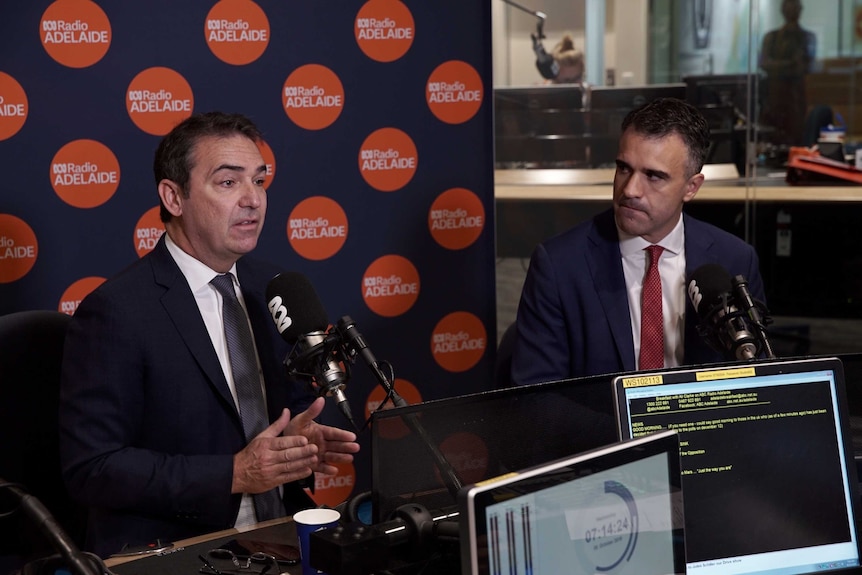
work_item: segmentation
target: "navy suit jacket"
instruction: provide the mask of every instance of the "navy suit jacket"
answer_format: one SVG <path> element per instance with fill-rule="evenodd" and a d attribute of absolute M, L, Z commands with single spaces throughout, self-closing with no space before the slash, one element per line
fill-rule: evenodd
<path fill-rule="evenodd" d="M 585 222 L 539 245 L 533 253 L 520 300 L 517 318 L 517 335 L 512 358 L 512 378 L 518 385 L 637 370 L 629 309 L 618 238 L 612 210 L 608 210 Z M 741 273 L 748 281 L 753 297 L 765 303 L 763 284 L 759 271 L 757 255 L 751 246 L 735 236 L 684 214 L 686 277 L 699 267 L 708 263 L 720 264 L 733 276 Z M 684 364 L 691 365 L 723 361 L 723 356 L 709 347 L 696 331 L 697 315 L 690 301 L 686 296 L 684 343 Z"/>
<path fill-rule="evenodd" d="M 70 494 L 90 507 L 86 547 L 102 556 L 119 551 L 124 544 L 146 544 L 157 538 L 172 541 L 233 526 L 242 496 L 231 494 L 233 456 L 246 445 L 241 422 L 214 349 L 188 283 L 167 250 L 163 237 L 154 250 L 117 276 L 103 284 L 82 301 L 71 322 L 65 344 L 60 407 L 61 463 Z M 288 350 L 266 309 L 265 286 L 281 270 L 246 257 L 237 262 L 237 273 L 250 318 L 263 371 L 270 422 L 287 406 L 297 415 L 314 400 L 306 386 L 288 380 L 282 362 Z M 288 513 L 300 505 L 313 505 L 295 483 L 284 487 Z"/>

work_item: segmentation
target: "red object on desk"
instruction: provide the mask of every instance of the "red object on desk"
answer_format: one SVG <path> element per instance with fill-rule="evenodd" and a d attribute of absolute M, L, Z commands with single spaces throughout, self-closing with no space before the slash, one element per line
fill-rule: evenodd
<path fill-rule="evenodd" d="M 795 185 L 820 184 L 830 181 L 845 184 L 849 181 L 858 184 L 862 184 L 862 171 L 848 164 L 821 156 L 816 149 L 800 147 L 792 147 L 789 153 L 786 179 L 787 183 Z"/>

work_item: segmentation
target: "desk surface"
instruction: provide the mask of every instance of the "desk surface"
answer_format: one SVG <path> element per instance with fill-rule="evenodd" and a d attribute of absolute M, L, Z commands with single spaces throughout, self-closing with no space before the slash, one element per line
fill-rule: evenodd
<path fill-rule="evenodd" d="M 495 199 L 505 201 L 611 201 L 614 169 L 575 170 L 559 169 L 537 170 L 526 169 L 522 170 L 495 170 Z M 790 186 L 785 183 L 781 174 L 774 177 L 767 176 L 754 180 L 753 185 L 747 185 L 745 180 L 738 179 L 736 168 L 728 164 L 704 165 L 705 183 L 694 200 L 721 201 L 736 201 L 845 202 L 862 202 L 862 186 L 846 185 L 820 185 Z"/>
<path fill-rule="evenodd" d="M 149 575 L 156 573 L 183 575 L 197 573 L 202 564 L 198 557 L 199 553 L 205 555 L 208 550 L 230 539 L 246 534 L 253 534 L 255 540 L 267 542 L 296 544 L 296 532 L 292 519 L 288 517 L 272 520 L 249 526 L 224 530 L 176 542 L 170 550 L 160 554 L 129 557 L 117 557 L 106 559 L 105 564 L 117 575 Z M 282 573 L 297 575 L 301 574 L 301 565 L 286 567 Z"/>

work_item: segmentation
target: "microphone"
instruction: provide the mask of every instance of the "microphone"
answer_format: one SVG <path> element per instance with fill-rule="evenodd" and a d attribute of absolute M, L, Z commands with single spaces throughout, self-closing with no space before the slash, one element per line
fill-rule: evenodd
<path fill-rule="evenodd" d="M 555 60 L 553 56 L 547 53 L 541 41 L 545 37 L 542 30 L 545 14 L 540 12 L 535 13 L 539 17 L 536 33 L 531 34 L 532 43 L 532 47 L 536 57 L 536 66 L 542 77 L 549 80 L 553 80 L 558 77 L 560 70 L 559 63 Z"/>
<path fill-rule="evenodd" d="M 4 487 L 16 497 L 23 511 L 49 541 L 71 570 L 78 575 L 101 575 L 103 572 L 99 565 L 88 554 L 82 553 L 50 512 L 39 499 L 23 490 L 16 484 L 7 482 L 0 477 L 0 486 Z"/>
<path fill-rule="evenodd" d="M 713 349 L 723 353 L 727 359 L 747 360 L 755 358 L 759 350 L 759 340 L 748 328 L 744 312 L 739 311 L 732 293 L 733 287 L 730 275 L 723 267 L 717 264 L 705 264 L 693 272 L 688 283 L 688 295 L 698 315 L 700 322 L 697 328 L 699 333 Z"/>
<path fill-rule="evenodd" d="M 308 278 L 299 272 L 285 272 L 274 277 L 267 285 L 266 294 L 268 308 L 279 333 L 293 348 L 284 362 L 290 376 L 314 380 L 320 396 L 333 397 L 339 409 L 352 426 L 356 428 L 344 390 L 348 377 L 342 365 L 343 355 L 338 334 L 328 330 L 328 320 L 325 310 Z"/>
<path fill-rule="evenodd" d="M 545 13 L 527 8 L 511 0 L 502 0 L 507 4 L 512 6 L 537 18 L 536 33 L 531 33 L 532 44 L 533 50 L 536 55 L 536 66 L 543 78 L 550 80 L 556 79 L 559 74 L 559 64 L 553 57 L 546 52 L 541 42 L 545 37 L 543 31 L 544 20 L 548 17 Z"/>
<path fill-rule="evenodd" d="M 732 280 L 732 284 L 735 296 L 744 313 L 745 313 L 754 325 L 763 344 L 767 357 L 774 358 L 775 356 L 772 346 L 767 337 L 766 332 L 766 326 L 772 321 L 768 311 L 762 303 L 754 299 L 748 287 L 748 283 L 743 275 L 735 275 Z"/>

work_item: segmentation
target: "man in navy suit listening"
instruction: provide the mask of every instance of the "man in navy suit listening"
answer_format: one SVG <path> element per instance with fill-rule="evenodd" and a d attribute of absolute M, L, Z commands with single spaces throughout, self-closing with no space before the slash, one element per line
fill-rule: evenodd
<path fill-rule="evenodd" d="M 172 541 L 280 516 L 313 505 L 297 482 L 316 472 L 336 474 L 335 464 L 349 462 L 359 448 L 354 433 L 314 422 L 323 409 L 324 398 L 314 399 L 302 385 L 288 380 L 282 362 L 288 350 L 267 310 L 264 287 L 281 270 L 245 255 L 256 247 L 266 214 L 265 164 L 257 145 L 262 136 L 253 123 L 242 115 L 216 112 L 191 116 L 171 131 L 159 145 L 153 166 L 166 231 L 153 251 L 88 295 L 77 309 L 65 342 L 60 414 L 61 464 L 70 493 L 90 508 L 86 547 L 104 557 L 127 546 L 146 545 L 158 539 Z M 245 353 L 235 354 L 234 333 L 244 332 Z M 252 425 L 246 422 L 248 412 L 258 416 Z M 229 299 L 233 314 L 221 306 Z"/>
<path fill-rule="evenodd" d="M 763 285 L 754 248 L 735 236 L 684 214 L 683 206 L 695 197 L 704 180 L 702 169 L 710 143 L 708 125 L 698 110 L 684 101 L 669 98 L 656 100 L 629 113 L 623 121 L 613 186 L 613 208 L 537 246 L 532 256 L 517 314 L 517 334 L 512 361 L 512 378 L 518 385 L 642 369 L 641 348 L 657 339 L 663 340 L 658 362 L 648 368 L 717 362 L 724 357 L 709 347 L 696 332 L 697 315 L 686 295 L 686 278 L 701 265 L 711 263 L 723 266 L 731 276 L 744 275 L 754 298 L 764 301 Z M 657 257 L 661 288 L 662 336 L 642 336 L 642 290 L 651 258 L 650 246 L 660 247 Z"/>

